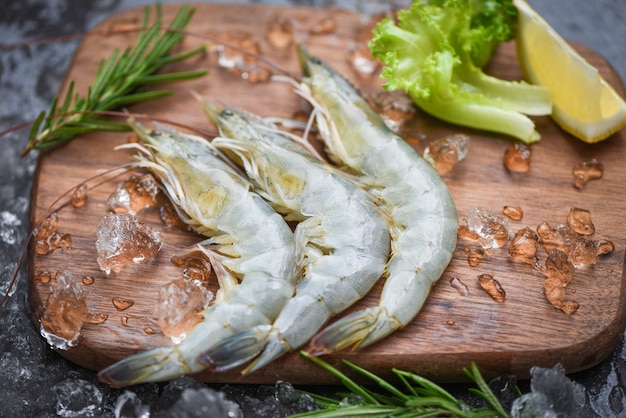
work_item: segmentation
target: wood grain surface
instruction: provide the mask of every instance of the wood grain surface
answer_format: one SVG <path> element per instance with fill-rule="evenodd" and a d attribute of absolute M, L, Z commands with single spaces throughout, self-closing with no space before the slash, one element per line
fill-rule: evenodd
<path fill-rule="evenodd" d="M 624 266 L 626 243 L 626 165 L 626 140 L 624 129 L 600 144 L 587 145 L 563 132 L 547 117 L 534 118 L 543 141 L 533 146 L 530 172 L 512 175 L 503 165 L 503 156 L 512 141 L 508 138 L 444 124 L 418 111 L 411 125 L 410 143 L 421 153 L 429 141 L 457 131 L 471 136 L 469 155 L 452 172 L 443 176 L 453 195 L 461 223 L 474 207 L 483 207 L 500 216 L 504 205 L 521 205 L 525 213 L 521 221 L 510 221 L 511 235 L 527 226 L 534 229 L 544 220 L 554 226 L 564 222 L 571 206 L 590 210 L 596 229 L 594 239 L 606 238 L 615 244 L 615 250 L 591 267 L 577 271 L 566 293 L 581 305 L 577 312 L 569 316 L 551 306 L 544 297 L 543 276 L 524 264 L 510 260 L 507 247 L 495 250 L 477 267 L 469 267 L 465 249 L 478 249 L 478 243 L 460 239 L 453 259 L 417 319 L 391 337 L 363 351 L 343 352 L 324 358 L 338 367 L 344 357 L 386 378 L 394 366 L 442 382 L 466 380 L 462 370 L 474 360 L 487 377 L 509 372 L 525 378 L 532 366 L 551 367 L 560 362 L 568 373 L 591 367 L 607 356 L 621 337 L 625 324 Z M 97 223 L 108 211 L 106 201 L 118 182 L 130 176 L 124 175 L 91 190 L 86 204 L 78 209 L 70 206 L 58 211 L 59 231 L 72 235 L 72 248 L 45 256 L 29 253 L 30 301 L 37 326 L 55 281 L 44 283 L 34 279 L 39 272 L 69 272 L 74 277 L 92 276 L 95 283 L 82 286 L 90 312 L 109 316 L 103 324 L 84 324 L 78 345 L 59 353 L 79 365 L 97 370 L 141 350 L 173 343 L 159 331 L 154 311 L 160 287 L 182 274 L 169 260 L 177 250 L 197 242 L 201 237 L 162 224 L 157 206 L 138 214 L 141 220 L 162 232 L 164 245 L 153 263 L 126 266 L 120 273 L 107 275 L 97 268 L 95 244 Z M 263 56 L 299 75 L 294 46 L 284 49 L 273 47 L 266 41 L 266 26 L 278 15 L 294 23 L 295 38 L 354 82 L 367 96 L 382 91 L 380 78 L 357 73 L 347 61 L 348 52 L 364 26 L 358 16 L 338 10 L 201 4 L 188 30 L 198 33 L 248 33 L 259 43 Z M 188 92 L 192 89 L 209 98 L 219 99 L 261 115 L 289 117 L 307 107 L 284 83 L 249 83 L 216 66 L 214 53 L 177 64 L 176 69 L 210 68 L 208 77 L 171 86 L 175 93 L 166 99 L 131 107 L 131 111 L 161 117 L 210 130 L 211 126 Z M 32 218 L 35 223 L 49 206 L 66 191 L 98 173 L 132 160 L 132 151 L 113 151 L 114 146 L 124 143 L 129 135 L 97 133 L 79 137 L 68 145 L 40 154 L 32 202 Z M 73 79 L 79 92 L 86 91 L 100 60 L 117 47 L 132 46 L 136 35 L 106 33 L 139 22 L 143 10 L 132 10 L 115 15 L 95 28 L 79 47 L 67 75 L 63 91 Z M 296 384 L 336 383 L 326 372 L 294 352 L 255 373 L 241 377 L 238 370 L 221 373 L 202 373 L 196 377 L 209 382 L 274 383 L 278 378 Z M 508 79 L 521 80 L 513 42 L 501 47 L 486 72 Z M 571 169 L 576 163 L 596 158 L 605 165 L 604 177 L 576 190 Z M 506 291 L 505 303 L 497 303 L 479 287 L 477 275 L 491 273 Z M 621 93 L 622 83 L 603 58 L 583 47 L 576 46 Z M 313 36 L 309 30 L 327 17 L 339 23 L 334 33 Z M 119 312 L 111 301 L 115 296 L 134 300 L 134 306 Z M 380 284 L 353 309 L 375 304 L 381 288 Z M 468 295 L 461 295 L 449 282 L 455 276 L 468 286 Z M 197 37 L 187 37 L 183 45 L 186 50 L 206 41 Z M 177 5 L 165 5 L 163 14 L 169 20 L 178 9 Z"/>

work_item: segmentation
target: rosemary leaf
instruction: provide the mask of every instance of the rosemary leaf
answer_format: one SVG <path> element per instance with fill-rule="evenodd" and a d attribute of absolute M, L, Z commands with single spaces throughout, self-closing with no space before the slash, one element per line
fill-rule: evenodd
<path fill-rule="evenodd" d="M 204 76 L 208 71 L 186 71 L 157 74 L 166 64 L 188 58 L 203 52 L 204 48 L 198 48 L 171 56 L 169 51 L 185 37 L 182 32 L 190 21 L 195 11 L 187 5 L 182 6 L 171 22 L 168 30 L 162 31 L 162 11 L 160 5 L 156 5 L 156 22 L 149 26 L 151 12 L 149 6 L 144 9 L 142 28 L 133 47 L 126 48 L 121 54 L 119 49 L 115 49 L 107 59 L 102 59 L 92 82 L 88 88 L 86 96 L 82 96 L 74 92 L 73 80 L 58 110 L 59 97 L 54 98 L 48 112 L 41 112 L 33 124 L 27 145 L 21 155 L 27 154 L 31 149 L 42 149 L 67 142 L 77 135 L 96 130 L 129 130 L 118 123 L 100 123 L 105 119 L 92 113 L 99 111 L 112 110 L 134 103 L 158 99 L 172 94 L 167 90 L 153 91 L 145 91 L 141 90 L 144 85 L 182 81 Z"/>
<path fill-rule="evenodd" d="M 420 391 L 423 393 L 427 393 L 433 395 L 438 396 L 451 402 L 456 402 L 456 399 L 448 392 L 438 385 L 431 381 L 415 374 L 394 369 L 394 373 L 401 375 L 407 378 L 407 380 L 412 380 L 416 383 L 420 385 L 426 391 Z M 417 393 L 420 393 L 419 389 Z"/>
<path fill-rule="evenodd" d="M 475 382 L 479 389 L 471 391 L 485 400 L 487 404 L 497 412 L 499 416 L 507 418 L 509 417 L 508 413 L 504 409 L 499 401 L 487 383 L 482 376 L 476 364 L 472 361 L 470 370 L 464 368 L 464 372 Z"/>
<path fill-rule="evenodd" d="M 376 383 L 382 388 L 393 394 L 395 396 L 402 402 L 408 401 L 409 396 L 403 393 L 392 385 L 387 382 L 381 378 L 370 372 L 346 360 L 342 361 L 350 367 L 355 370 L 372 380 Z"/>
<path fill-rule="evenodd" d="M 69 111 L 72 100 L 73 92 L 75 83 L 73 82 L 75 81 L 71 81 L 69 85 L 67 95 L 66 93 L 66 98 L 63 104 L 59 110 L 59 113 L 66 113 Z"/>
<path fill-rule="evenodd" d="M 144 76 L 140 78 L 138 78 L 136 82 L 141 85 L 156 84 L 172 82 L 187 80 L 193 78 L 197 78 L 206 75 L 208 72 L 208 70 L 197 70 L 195 71 L 181 72 L 169 74 L 170 73 Z"/>
<path fill-rule="evenodd" d="M 103 110 L 122 107 L 123 106 L 135 103 L 148 101 L 149 100 L 154 100 L 166 97 L 171 95 L 173 93 L 171 91 L 163 90 L 157 91 L 150 91 L 142 92 L 131 94 L 121 97 L 113 97 L 103 103 L 104 105 L 98 110 Z"/>
<path fill-rule="evenodd" d="M 34 140 L 46 116 L 46 111 L 41 111 L 35 121 L 33 123 L 29 136 L 29 142 Z"/>
<path fill-rule="evenodd" d="M 156 61 L 158 65 L 163 65 L 171 63 L 178 62 L 199 54 L 204 52 L 206 50 L 205 46 L 201 46 L 188 51 L 187 51 L 174 55 L 168 55 L 164 56 L 157 61 Z"/>
<path fill-rule="evenodd" d="M 362 387 L 352 380 L 347 376 L 336 369 L 329 364 L 318 358 L 310 356 L 306 352 L 302 351 L 301 354 L 313 362 L 331 373 L 341 380 L 341 381 L 349 390 L 358 395 L 362 397 L 365 402 L 371 404 L 376 405 L 378 403 L 365 388 Z"/>

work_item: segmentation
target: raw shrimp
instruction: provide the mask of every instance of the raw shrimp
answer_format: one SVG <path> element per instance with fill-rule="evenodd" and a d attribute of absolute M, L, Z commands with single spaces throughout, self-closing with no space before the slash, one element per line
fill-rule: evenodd
<path fill-rule="evenodd" d="M 323 164 L 294 142 L 253 116 L 229 108 L 222 110 L 205 101 L 202 106 L 217 125 L 221 136 L 212 140 L 213 145 L 223 151 L 245 170 L 252 182 L 275 208 L 289 219 L 299 221 L 295 231 L 297 260 L 305 272 L 293 298 L 285 306 L 273 324 L 253 327 L 206 351 L 203 360 L 214 365 L 216 370 L 224 370 L 257 358 L 242 372 L 246 373 L 259 369 L 281 355 L 306 343 L 329 319 L 362 298 L 373 286 L 382 275 L 390 254 L 390 239 L 387 223 L 369 195 L 328 164 Z"/>
<path fill-rule="evenodd" d="M 144 382 L 162 381 L 203 370 L 206 365 L 198 359 L 200 354 L 225 338 L 260 324 L 271 324 L 287 301 L 292 297 L 298 277 L 295 255 L 295 241 L 292 231 L 282 217 L 258 195 L 252 192 L 250 183 L 217 156 L 217 151 L 204 139 L 168 130 L 152 131 L 130 121 L 131 125 L 146 145 L 128 144 L 143 151 L 138 157 L 138 164 L 147 168 L 161 180 L 170 198 L 193 229 L 209 238 L 194 247 L 207 256 L 216 272 L 220 286 L 215 302 L 203 312 L 203 321 L 194 327 L 181 343 L 172 347 L 157 348 L 131 356 L 101 371 L 98 376 L 102 381 L 118 387 Z"/>
<path fill-rule="evenodd" d="M 357 90 L 345 79 L 301 47 L 298 54 L 306 77 L 297 86 L 297 92 L 312 104 L 316 122 L 330 158 L 344 169 L 355 172 L 359 180 L 376 199 L 379 205 L 389 216 L 391 223 L 392 255 L 387 268 L 387 276 L 378 305 L 351 314 L 324 329 L 311 340 L 310 355 L 320 355 L 351 346 L 355 348 L 370 345 L 409 323 L 420 311 L 432 287 L 436 283 L 451 260 L 456 244 L 458 220 L 455 205 L 444 182 L 430 165 L 418 155 L 416 151 L 388 128 Z"/>

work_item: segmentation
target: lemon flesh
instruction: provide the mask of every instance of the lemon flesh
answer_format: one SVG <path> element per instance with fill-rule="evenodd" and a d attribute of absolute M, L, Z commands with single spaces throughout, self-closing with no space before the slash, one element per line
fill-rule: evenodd
<path fill-rule="evenodd" d="M 588 143 L 594 143 L 605 139 L 626 125 L 626 103 L 612 87 L 602 77 L 596 68 L 591 65 L 567 44 L 549 24 L 542 18 L 523 0 L 513 0 L 518 10 L 517 55 L 523 72 L 528 81 L 549 88 L 553 101 L 552 119 L 564 130 Z"/>

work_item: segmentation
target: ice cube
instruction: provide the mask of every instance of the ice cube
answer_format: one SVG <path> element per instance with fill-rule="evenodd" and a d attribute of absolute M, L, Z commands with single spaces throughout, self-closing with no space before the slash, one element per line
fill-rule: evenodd
<path fill-rule="evenodd" d="M 573 243 L 570 249 L 569 260 L 576 269 L 582 269 L 596 264 L 597 260 L 597 252 L 596 243 L 590 239 L 580 238 Z"/>
<path fill-rule="evenodd" d="M 484 208 L 473 208 L 470 213 L 467 219 L 467 223 L 469 230 L 476 233 L 479 237 L 479 241 L 482 247 L 486 249 L 493 248 L 499 248 L 505 245 L 508 241 L 509 232 L 508 221 L 506 218 L 502 218 L 492 214 Z"/>
<path fill-rule="evenodd" d="M 551 227 L 547 222 L 542 222 L 537 228 L 537 233 L 544 248 L 548 252 L 555 248 L 568 254 L 572 244 L 577 240 L 578 236 L 576 232 L 570 227 L 564 224 L 560 224 L 555 227 Z"/>
<path fill-rule="evenodd" d="M 115 418 L 150 418 L 150 412 L 149 407 L 143 404 L 137 395 L 133 392 L 127 390 L 118 396 L 115 406 L 114 415 L 115 413 Z"/>
<path fill-rule="evenodd" d="M 226 399 L 223 394 L 207 387 L 198 389 L 190 388 L 184 390 L 178 400 L 167 411 L 167 416 L 186 418 L 208 416 L 218 418 L 243 418 L 242 412 L 237 404 Z"/>
<path fill-rule="evenodd" d="M 592 235 L 595 231 L 595 227 L 591 219 L 590 211 L 582 208 L 572 207 L 569 212 L 567 216 L 567 225 L 573 229 L 573 230 L 582 235 Z"/>
<path fill-rule="evenodd" d="M 537 233 L 530 228 L 526 227 L 517 232 L 511 242 L 509 248 L 509 256 L 512 258 L 534 266 L 536 263 L 536 254 L 539 246 Z"/>
<path fill-rule="evenodd" d="M 218 54 L 218 66 L 222 67 L 232 74 L 241 78 L 249 82 L 256 83 L 265 82 L 269 80 L 272 74 L 270 70 L 253 55 L 262 55 L 260 44 L 251 33 L 241 32 L 230 32 L 211 35 L 225 43 L 214 47 Z M 237 49 L 231 48 L 223 45 L 234 45 Z"/>
<path fill-rule="evenodd" d="M 98 254 L 97 261 L 101 270 L 107 273 L 118 272 L 127 264 L 136 263 L 146 263 L 154 258 L 160 249 L 162 244 L 160 233 L 146 224 L 140 222 L 135 215 L 127 214 L 108 214 L 101 219 L 98 225 L 96 247 Z"/>
<path fill-rule="evenodd" d="M 453 170 L 456 165 L 465 158 L 469 147 L 469 139 L 468 135 L 456 134 L 434 140 L 425 148 L 423 156 L 425 160 L 429 162 L 436 170 L 441 175 L 448 173 Z"/>
<path fill-rule="evenodd" d="M 575 268 L 569 260 L 568 255 L 563 251 L 556 249 L 552 249 L 548 254 L 545 264 L 541 269 L 542 273 L 549 278 L 555 278 L 559 279 L 563 286 L 567 286 L 574 276 Z"/>
<path fill-rule="evenodd" d="M 551 368 L 531 367 L 531 392 L 523 395 L 513 402 L 511 413 L 512 418 L 539 417 L 583 417 L 596 416 L 590 409 L 587 402 L 587 395 L 584 387 L 566 377 L 562 368 L 558 366 Z"/>
<path fill-rule="evenodd" d="M 294 26 L 292 21 L 280 15 L 275 16 L 268 22 L 266 30 L 266 37 L 269 43 L 274 47 L 283 49 L 288 47 L 293 43 L 294 35 Z"/>
<path fill-rule="evenodd" d="M 51 292 L 46 301 L 40 320 L 40 330 L 41 334 L 53 348 L 64 350 L 76 345 L 82 326 L 89 316 L 85 295 L 78 281 L 74 280 L 70 272 L 65 272 L 56 278 L 56 282 Z"/>
<path fill-rule="evenodd" d="M 101 414 L 103 397 L 101 391 L 91 383 L 85 380 L 69 378 L 55 385 L 50 389 L 56 396 L 56 410 L 57 416 L 66 417 L 84 417 L 97 416 Z"/>
<path fill-rule="evenodd" d="M 157 321 L 164 335 L 168 336 L 176 343 L 180 342 L 193 327 L 202 320 L 201 312 L 205 309 L 213 299 L 214 294 L 204 287 L 203 283 L 183 278 L 169 282 L 160 289 L 157 308 Z"/>
<path fill-rule="evenodd" d="M 117 185 L 116 189 L 109 197 L 107 203 L 113 212 L 118 213 L 124 213 L 135 214 L 141 210 L 146 209 L 152 206 L 156 203 L 156 199 L 159 189 L 156 181 L 150 173 L 142 176 L 134 175 L 128 180 Z"/>

